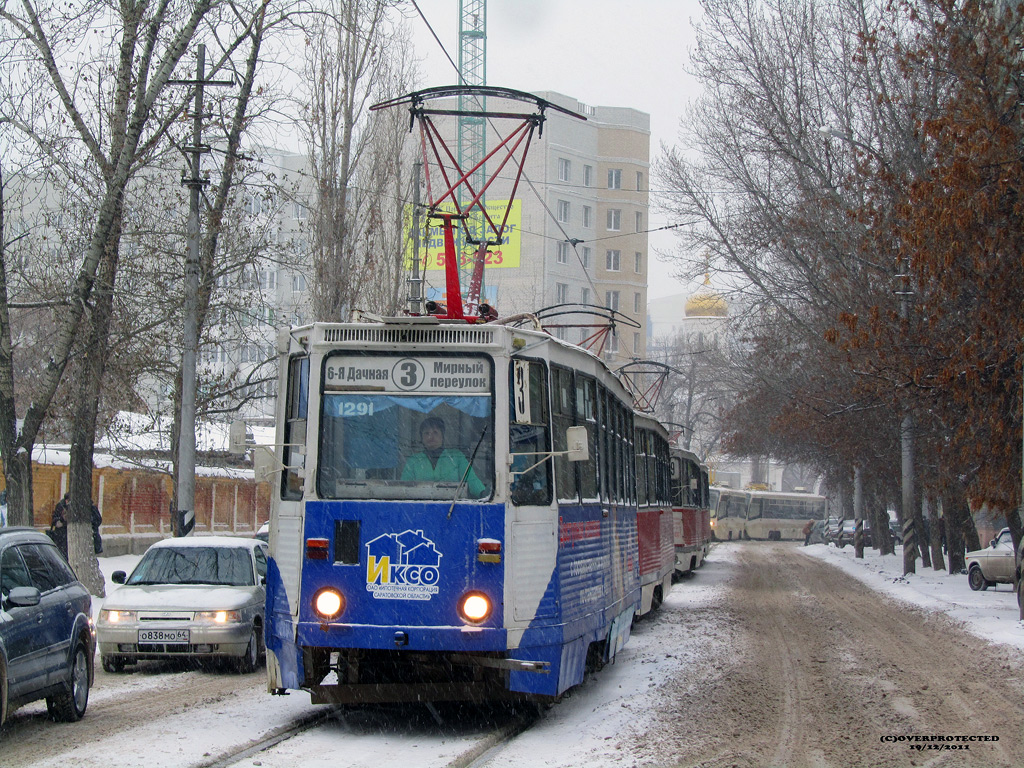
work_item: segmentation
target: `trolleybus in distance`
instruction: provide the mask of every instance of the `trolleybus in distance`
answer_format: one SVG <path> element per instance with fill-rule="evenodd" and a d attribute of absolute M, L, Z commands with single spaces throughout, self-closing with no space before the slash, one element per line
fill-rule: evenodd
<path fill-rule="evenodd" d="M 583 680 L 584 671 L 611 660 L 628 639 L 633 616 L 641 607 L 632 401 L 627 391 L 596 356 L 540 332 L 493 324 L 446 323 L 433 317 L 411 317 L 369 323 L 313 324 L 281 334 L 277 437 L 280 478 L 272 495 L 266 633 L 268 688 L 274 693 L 306 689 L 315 703 L 555 698 Z"/>
<path fill-rule="evenodd" d="M 641 584 L 641 603 L 638 614 L 643 615 L 659 607 L 671 588 L 675 566 L 675 548 L 673 514 L 670 498 L 670 471 L 668 433 L 660 423 L 646 414 L 634 413 L 634 441 L 637 493 L 638 552 Z"/>
<path fill-rule="evenodd" d="M 748 498 L 748 492 L 736 489 L 712 486 L 709 490 L 709 501 L 712 535 L 713 540 L 723 541 L 744 538 L 746 526 L 746 509 Z"/>
<path fill-rule="evenodd" d="M 685 575 L 700 567 L 707 553 L 711 539 L 711 526 L 709 502 L 708 468 L 701 464 L 695 453 L 679 448 L 671 448 L 670 453 L 672 480 L 672 502 L 674 523 L 675 569 L 677 575 Z"/>
<path fill-rule="evenodd" d="M 748 498 L 746 514 L 746 537 L 751 539 L 766 540 L 804 540 L 803 530 L 808 521 L 826 519 L 826 500 L 824 496 L 798 492 L 792 493 L 757 490 L 747 491 Z"/>

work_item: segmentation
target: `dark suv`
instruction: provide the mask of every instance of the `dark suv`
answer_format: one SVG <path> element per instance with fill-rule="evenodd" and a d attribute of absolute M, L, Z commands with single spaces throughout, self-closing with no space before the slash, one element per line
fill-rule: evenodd
<path fill-rule="evenodd" d="M 44 698 L 53 720 L 77 721 L 84 715 L 94 672 L 95 634 L 91 619 L 91 598 L 88 591 L 78 580 L 59 550 L 48 537 L 32 528 L 0 528 L 0 727 L 16 706 Z"/>

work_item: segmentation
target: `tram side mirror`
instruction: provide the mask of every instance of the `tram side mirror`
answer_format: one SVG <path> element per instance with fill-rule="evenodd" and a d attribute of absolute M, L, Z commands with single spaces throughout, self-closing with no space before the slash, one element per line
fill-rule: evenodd
<path fill-rule="evenodd" d="M 273 473 L 281 470 L 281 465 L 277 460 L 271 447 L 260 445 L 254 447 L 253 456 L 253 465 L 255 478 L 257 482 L 269 482 Z"/>
<path fill-rule="evenodd" d="M 235 419 L 231 423 L 229 429 L 228 451 L 232 454 L 237 455 L 244 455 L 247 449 L 246 438 L 246 426 L 244 421 Z"/>
<path fill-rule="evenodd" d="M 567 457 L 570 462 L 589 461 L 589 448 L 586 428 L 582 426 L 575 426 L 573 427 L 568 427 L 566 433 L 566 444 L 568 447 Z"/>

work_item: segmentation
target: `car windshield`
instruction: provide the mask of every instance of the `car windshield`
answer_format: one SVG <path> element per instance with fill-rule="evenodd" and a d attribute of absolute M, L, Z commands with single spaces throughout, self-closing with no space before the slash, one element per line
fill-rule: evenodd
<path fill-rule="evenodd" d="M 164 584 L 204 584 L 230 586 L 251 586 L 255 584 L 249 549 L 232 547 L 194 546 L 196 547 L 151 548 L 140 561 L 126 583 L 137 585 Z"/>

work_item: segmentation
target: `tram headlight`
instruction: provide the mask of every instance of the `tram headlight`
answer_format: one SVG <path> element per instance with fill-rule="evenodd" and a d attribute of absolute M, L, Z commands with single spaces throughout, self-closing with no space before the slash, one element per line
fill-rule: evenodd
<path fill-rule="evenodd" d="M 315 595 L 313 599 L 313 607 L 315 612 L 324 620 L 332 620 L 340 616 L 343 612 L 345 608 L 345 601 L 344 597 L 338 590 L 329 587 L 320 590 Z"/>
<path fill-rule="evenodd" d="M 469 592 L 462 596 L 459 605 L 459 612 L 463 619 L 472 623 L 479 623 L 485 620 L 490 615 L 492 608 L 490 599 L 482 593 L 478 592 Z"/>

